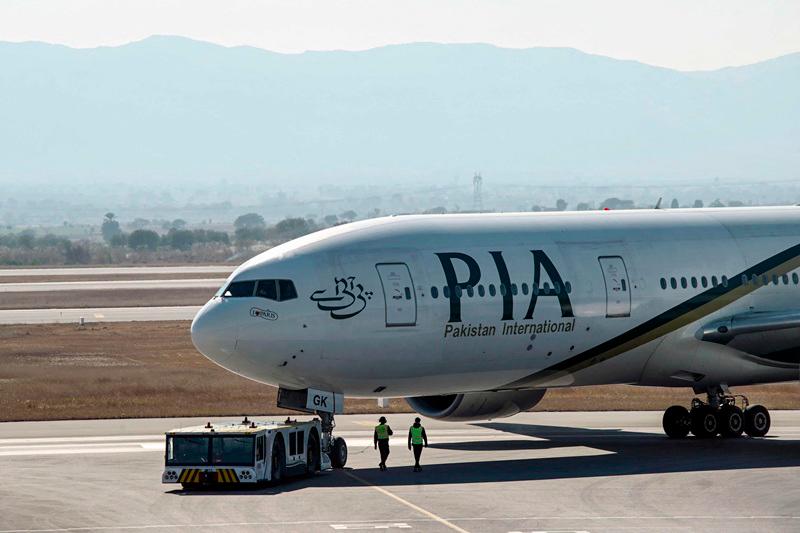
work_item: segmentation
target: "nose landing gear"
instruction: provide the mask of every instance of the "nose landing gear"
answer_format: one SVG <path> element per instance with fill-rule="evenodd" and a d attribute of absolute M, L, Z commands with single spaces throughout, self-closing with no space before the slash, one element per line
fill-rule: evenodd
<path fill-rule="evenodd" d="M 696 398 L 692 400 L 691 411 L 682 406 L 671 406 L 664 413 L 662 420 L 663 431 L 671 438 L 685 438 L 690 431 L 696 438 L 711 438 L 719 435 L 725 438 L 739 437 L 744 433 L 752 437 L 763 437 L 768 433 L 770 426 L 770 418 L 768 410 L 760 405 L 751 405 L 745 395 L 731 395 L 725 385 L 709 389 L 706 402 Z M 742 406 L 737 406 L 737 398 Z"/>
<path fill-rule="evenodd" d="M 345 440 L 341 437 L 333 437 L 332 433 L 335 426 L 334 417 L 333 413 L 321 412 L 316 412 L 320 416 L 322 433 L 322 451 L 330 457 L 332 468 L 343 468 L 346 464 L 348 456 L 347 446 Z"/>

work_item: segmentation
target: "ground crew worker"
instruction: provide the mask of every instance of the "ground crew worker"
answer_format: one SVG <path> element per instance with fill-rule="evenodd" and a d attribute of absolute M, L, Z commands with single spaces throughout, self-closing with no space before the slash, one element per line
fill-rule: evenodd
<path fill-rule="evenodd" d="M 428 439 L 424 427 L 421 426 L 421 421 L 419 417 L 416 417 L 413 425 L 410 427 L 408 435 L 408 450 L 413 450 L 415 461 L 413 472 L 417 472 L 422 470 L 419 462 L 421 455 L 423 446 L 428 447 Z"/>
<path fill-rule="evenodd" d="M 394 433 L 387 424 L 387 420 L 383 415 L 379 419 L 379 424 L 375 426 L 374 435 L 374 448 L 379 449 L 380 455 L 380 460 L 379 467 L 381 471 L 387 470 L 386 461 L 389 455 L 389 437 Z"/>

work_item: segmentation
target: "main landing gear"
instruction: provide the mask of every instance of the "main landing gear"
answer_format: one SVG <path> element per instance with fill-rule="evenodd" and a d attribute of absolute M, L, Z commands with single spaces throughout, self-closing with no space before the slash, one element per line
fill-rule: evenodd
<path fill-rule="evenodd" d="M 738 437 L 745 433 L 752 437 L 763 437 L 768 433 L 770 426 L 770 416 L 768 410 L 760 405 L 750 405 L 748 399 L 741 395 L 731 395 L 724 385 L 708 390 L 706 403 L 696 398 L 692 400 L 691 411 L 682 406 L 671 406 L 664 413 L 662 420 L 663 429 L 669 438 L 684 438 L 691 432 L 696 438 L 710 438 L 719 435 L 726 438 Z M 737 405 L 737 398 L 741 404 L 742 408 Z"/>
<path fill-rule="evenodd" d="M 322 451 L 328 455 L 331 461 L 332 468 L 343 468 L 346 464 L 348 456 L 347 446 L 345 440 L 341 437 L 333 437 L 332 433 L 335 426 L 334 417 L 333 413 L 321 412 L 316 412 L 320 416 L 322 433 Z"/>

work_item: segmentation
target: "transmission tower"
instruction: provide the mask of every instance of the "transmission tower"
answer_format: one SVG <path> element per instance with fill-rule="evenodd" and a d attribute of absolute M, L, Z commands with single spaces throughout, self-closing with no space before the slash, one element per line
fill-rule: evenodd
<path fill-rule="evenodd" d="M 482 177 L 480 173 L 475 173 L 473 177 L 473 210 L 477 212 L 483 212 L 482 193 Z"/>

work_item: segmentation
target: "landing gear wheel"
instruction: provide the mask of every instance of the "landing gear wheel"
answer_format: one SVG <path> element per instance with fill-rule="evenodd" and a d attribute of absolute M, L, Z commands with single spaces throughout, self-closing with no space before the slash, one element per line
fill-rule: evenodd
<path fill-rule="evenodd" d="M 683 438 L 687 436 L 691 427 L 691 419 L 689 411 L 685 407 L 676 405 L 666 409 L 662 418 L 662 424 L 664 431 L 669 438 Z"/>
<path fill-rule="evenodd" d="M 747 408 L 744 413 L 744 430 L 750 437 L 762 437 L 766 435 L 770 429 L 771 421 L 769 413 L 767 409 L 760 405 L 754 405 Z"/>
<path fill-rule="evenodd" d="M 719 426 L 721 436 L 727 438 L 740 437 L 744 430 L 744 415 L 741 409 L 734 405 L 729 404 L 721 407 L 718 413 Z"/>
<path fill-rule="evenodd" d="M 321 470 L 321 464 L 319 440 L 316 433 L 311 433 L 308 440 L 306 458 L 307 475 L 313 475 Z"/>
<path fill-rule="evenodd" d="M 271 477 L 270 481 L 274 484 L 280 483 L 284 477 L 285 471 L 286 456 L 285 451 L 285 446 L 282 439 L 276 438 L 272 445 L 271 468 Z"/>
<path fill-rule="evenodd" d="M 334 468 L 344 468 L 347 461 L 348 455 L 347 446 L 344 439 L 340 437 L 335 437 L 332 448 L 331 463 Z"/>
<path fill-rule="evenodd" d="M 701 405 L 692 409 L 690 414 L 691 418 L 691 430 L 692 434 L 699 438 L 709 438 L 713 437 L 718 433 L 720 424 L 715 411 L 711 406 L 705 405 Z"/>

